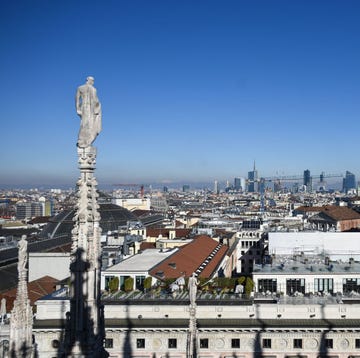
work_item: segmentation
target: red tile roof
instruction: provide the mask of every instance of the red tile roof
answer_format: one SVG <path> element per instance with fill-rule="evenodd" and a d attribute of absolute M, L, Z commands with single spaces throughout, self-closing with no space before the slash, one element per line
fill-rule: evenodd
<path fill-rule="evenodd" d="M 317 212 L 322 213 L 334 220 L 336 221 L 347 220 L 360 219 L 360 214 L 356 212 L 356 211 L 345 206 L 325 205 L 327 206 L 317 207 L 307 207 L 305 206 L 299 207 L 295 210 L 297 211 L 310 212 Z"/>
<path fill-rule="evenodd" d="M 39 216 L 34 218 L 28 223 L 35 224 L 44 224 L 48 223 L 51 217 L 52 216 Z"/>
<path fill-rule="evenodd" d="M 326 206 L 321 212 L 332 219 L 336 221 L 351 220 L 357 219 L 358 221 L 360 218 L 360 214 L 355 211 L 354 210 L 347 207 L 341 206 Z"/>
<path fill-rule="evenodd" d="M 161 228 L 147 228 L 146 232 L 146 236 L 149 237 L 159 237 L 157 236 L 162 235 L 162 237 L 168 237 L 169 235 L 169 229 Z"/>
<path fill-rule="evenodd" d="M 176 220 L 175 222 L 175 226 L 178 227 L 184 227 L 184 223 L 183 223 L 180 221 Z"/>
<path fill-rule="evenodd" d="M 187 229 L 181 228 L 183 229 L 175 229 L 176 238 L 180 238 L 184 237 L 185 238 L 189 236 L 192 230 L 191 229 Z"/>
<path fill-rule="evenodd" d="M 214 252 L 213 256 L 205 266 L 198 276 L 207 278 L 213 276 L 216 270 L 226 254 L 228 249 L 227 245 L 222 245 L 217 242 L 206 235 L 199 235 L 192 242 L 179 248 L 179 250 L 159 264 L 154 267 L 150 270 L 150 275 L 151 275 L 160 279 L 171 278 L 177 278 L 184 274 L 188 277 L 199 268 L 200 265 L 203 264 L 210 254 Z M 158 272 L 163 272 L 163 274 L 160 278 Z"/>
<path fill-rule="evenodd" d="M 294 210 L 300 212 L 300 211 L 305 212 L 318 212 L 322 211 L 324 207 L 314 206 L 301 206 L 297 208 Z"/>
<path fill-rule="evenodd" d="M 190 235 L 191 231 L 191 229 L 178 229 L 158 228 L 148 228 L 146 232 L 146 236 L 149 237 L 159 237 L 159 235 L 160 235 L 165 238 L 168 238 L 170 234 L 170 231 L 175 231 L 175 234 L 176 238 L 180 238 L 184 237 L 186 238 Z"/>
<path fill-rule="evenodd" d="M 28 288 L 28 296 L 30 300 L 30 305 L 34 307 L 34 302 L 42 297 L 55 291 L 55 287 L 59 280 L 49 276 L 45 276 L 39 279 L 29 282 L 27 286 Z M 17 288 L 15 288 L 0 294 L 0 300 L 5 297 L 7 310 L 8 314 L 12 310 L 13 306 L 13 302 L 14 302 L 16 298 Z"/>

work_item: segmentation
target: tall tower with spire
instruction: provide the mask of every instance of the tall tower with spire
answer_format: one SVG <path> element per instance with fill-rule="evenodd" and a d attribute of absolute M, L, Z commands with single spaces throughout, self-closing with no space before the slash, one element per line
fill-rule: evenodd
<path fill-rule="evenodd" d="M 255 159 L 254 162 L 253 171 L 249 171 L 248 174 L 248 192 L 257 192 L 259 191 L 258 178 L 258 173 L 256 169 L 255 163 Z"/>
<path fill-rule="evenodd" d="M 81 122 L 78 141 L 78 162 L 81 176 L 77 182 L 77 201 L 75 214 L 73 220 L 71 259 L 70 269 L 71 273 L 71 286 L 70 311 L 68 316 L 62 355 L 68 357 L 109 357 L 103 346 L 104 336 L 104 321 L 103 312 L 100 301 L 100 275 L 101 249 L 100 238 L 101 234 L 97 187 L 97 181 L 94 175 L 97 151 L 92 145 L 101 128 L 101 107 L 93 84 L 95 79 L 88 77 L 86 84 L 79 87 L 76 96 L 76 102 L 77 112 L 81 118 Z"/>

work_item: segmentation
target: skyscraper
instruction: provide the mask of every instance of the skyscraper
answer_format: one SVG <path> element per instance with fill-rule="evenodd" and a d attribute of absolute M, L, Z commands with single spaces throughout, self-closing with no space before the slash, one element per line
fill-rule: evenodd
<path fill-rule="evenodd" d="M 217 180 L 215 180 L 214 183 L 214 194 L 219 194 L 220 190 L 219 189 L 219 184 Z"/>
<path fill-rule="evenodd" d="M 304 171 L 304 178 L 303 183 L 305 187 L 306 185 L 306 191 L 308 192 L 312 192 L 312 178 L 310 174 L 310 169 L 309 171 L 308 169 Z"/>
<path fill-rule="evenodd" d="M 346 194 L 349 190 L 357 188 L 356 187 L 356 182 L 355 175 L 352 173 L 348 171 L 346 171 L 345 178 L 343 178 L 343 190 Z"/>
<path fill-rule="evenodd" d="M 234 189 L 238 191 L 244 191 L 246 188 L 246 184 L 245 184 L 246 182 L 244 177 L 235 177 L 234 180 Z"/>
<path fill-rule="evenodd" d="M 241 182 L 240 178 L 236 177 L 234 179 L 234 189 L 236 190 L 240 190 L 241 186 Z"/>
<path fill-rule="evenodd" d="M 248 174 L 248 192 L 258 192 L 258 173 L 255 167 L 255 161 L 253 171 L 249 171 Z"/>

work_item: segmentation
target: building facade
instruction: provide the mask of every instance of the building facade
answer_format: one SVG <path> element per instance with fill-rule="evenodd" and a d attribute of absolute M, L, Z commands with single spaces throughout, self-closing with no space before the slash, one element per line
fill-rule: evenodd
<path fill-rule="evenodd" d="M 196 303 L 196 357 L 202 358 L 265 357 L 283 358 L 288 357 L 336 357 L 341 358 L 356 357 L 360 355 L 360 304 L 329 304 L 313 303 L 303 304 L 257 303 L 231 295 L 228 299 L 218 297 L 208 301 L 204 295 L 198 296 Z M 137 298 L 109 299 L 103 301 L 105 305 L 105 346 L 111 357 L 187 358 L 189 323 L 189 298 L 184 296 L 179 298 L 154 300 Z M 68 302 L 64 300 L 63 311 L 55 299 L 38 301 L 34 332 L 39 358 L 56 356 L 58 342 L 61 338 L 61 324 L 62 312 L 67 310 Z"/>
<path fill-rule="evenodd" d="M 38 216 L 43 216 L 44 212 L 44 208 L 42 203 L 38 202 L 22 202 L 17 204 L 16 205 L 16 219 L 21 220 L 29 219 Z"/>

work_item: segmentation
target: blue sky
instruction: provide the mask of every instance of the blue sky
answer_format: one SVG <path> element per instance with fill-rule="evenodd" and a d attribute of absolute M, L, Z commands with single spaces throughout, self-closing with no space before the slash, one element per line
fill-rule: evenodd
<path fill-rule="evenodd" d="M 247 175 L 255 160 L 260 176 L 301 175 L 306 168 L 313 173 L 343 173 L 348 170 L 360 175 L 358 154 L 360 126 L 360 2 L 356 0 L 228 1 L 197 0 L 95 1 L 2 0 L 0 7 L 0 77 L 1 119 L 0 184 L 73 184 L 78 176 L 76 145 L 79 122 L 74 105 L 75 88 L 85 82 L 86 76 L 92 75 L 103 107 L 103 130 L 95 142 L 98 152 L 96 175 L 100 184 L 224 180 Z"/>

